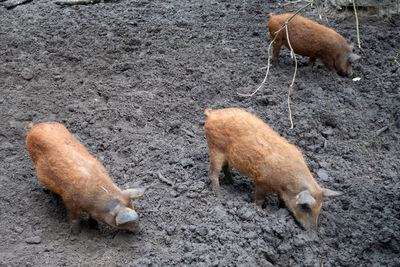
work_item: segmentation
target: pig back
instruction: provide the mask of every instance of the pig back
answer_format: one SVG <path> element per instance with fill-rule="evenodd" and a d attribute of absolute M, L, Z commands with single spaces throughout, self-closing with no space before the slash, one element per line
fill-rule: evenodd
<path fill-rule="evenodd" d="M 224 158 L 235 168 L 241 173 L 251 178 L 257 183 L 267 185 L 273 189 L 277 188 L 279 183 L 274 177 L 285 178 L 289 182 L 294 179 L 297 173 L 302 172 L 307 169 L 305 161 L 300 151 L 261 120 L 251 113 L 238 109 L 225 109 L 212 111 L 208 117 L 205 126 L 206 136 L 210 151 L 218 151 L 224 154 Z"/>
<path fill-rule="evenodd" d="M 113 184 L 104 167 L 94 158 L 89 153 L 85 148 L 62 124 L 56 123 L 42 123 L 32 127 L 28 134 L 26 142 L 29 153 L 35 165 L 37 171 L 37 175 L 42 184 L 51 191 L 63 197 L 78 194 L 83 190 L 87 191 L 96 178 L 96 184 L 103 182 Z"/>
<path fill-rule="evenodd" d="M 321 58 L 331 56 L 350 51 L 350 47 L 342 36 L 335 31 L 327 27 L 316 22 L 298 15 L 297 15 L 288 23 L 288 31 L 291 45 L 295 53 L 314 58 Z M 291 12 L 286 14 L 278 15 L 271 15 L 269 26 L 270 33 L 272 38 L 275 36 L 275 32 L 279 30 L 283 23 L 293 15 Z M 285 46 L 289 47 L 286 37 L 286 31 L 282 30 L 279 34 L 279 37 L 284 40 Z"/>
<path fill-rule="evenodd" d="M 242 110 L 234 108 L 212 111 L 208 117 L 205 126 L 206 136 L 210 151 L 210 153 L 216 152 L 223 153 L 226 160 L 241 173 L 253 178 L 265 168 L 265 157 L 271 149 L 269 143 L 269 139 L 278 136 L 272 129 L 261 120 L 252 114 Z"/>
<path fill-rule="evenodd" d="M 62 157 L 65 152 L 64 145 L 69 145 L 81 153 L 86 154 L 86 156 L 90 156 L 90 155 L 79 141 L 68 131 L 64 125 L 58 123 L 52 122 L 47 122 L 32 126 L 27 135 L 26 143 L 30 156 L 35 164 L 39 159 L 54 156 L 58 154 Z"/>

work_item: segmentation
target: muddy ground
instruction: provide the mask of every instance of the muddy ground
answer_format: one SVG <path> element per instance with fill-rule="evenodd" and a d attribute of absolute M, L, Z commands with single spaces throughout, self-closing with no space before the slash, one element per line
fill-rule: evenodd
<path fill-rule="evenodd" d="M 0 263 L 5 266 L 49 266 L 62 265 L 105 266 L 273 266 L 400 266 L 400 91 L 400 68 L 394 60 L 399 49 L 400 17 L 395 15 L 390 18 L 360 17 L 361 48 L 354 51 L 364 57 L 352 67 L 357 81 L 332 74 L 320 63 L 309 73 L 306 58 L 299 57 L 299 67 L 291 100 L 294 129 L 290 129 L 287 104 L 287 90 L 295 66 L 286 48 L 282 50 L 280 68 L 272 67 L 266 86 L 253 97 L 241 97 L 237 93 L 249 93 L 259 85 L 264 77 L 270 38 L 267 32 L 268 14 L 291 11 L 300 6 L 280 5 L 278 1 L 183 1 L 138 1 L 122 0 L 84 6 L 60 7 L 47 0 L 35 0 L 12 9 L 0 8 L 0 237 Z M 213 195 L 208 175 L 208 151 L 203 129 L 205 108 L 239 107 L 254 113 L 303 151 L 312 172 L 320 185 L 345 192 L 343 196 L 324 200 L 317 234 L 302 230 L 274 194 L 266 198 L 266 209 L 258 209 L 253 202 L 253 181 L 234 171 L 234 185 L 221 184 L 223 199 L 219 200 Z M 76 237 L 70 235 L 67 212 L 60 198 L 43 188 L 36 176 L 34 166 L 25 149 L 25 139 L 30 123 L 56 121 L 65 124 L 106 167 L 116 184 L 123 188 L 139 185 L 148 187 L 145 195 L 134 202 L 143 230 L 136 235 L 102 225 L 92 229 L 84 219 L 81 234 Z M 335 29 L 350 42 L 357 43 L 353 13 L 326 7 L 327 20 L 319 20 L 315 8 L 309 8 L 303 14 Z M 160 177 L 170 180 L 172 185 L 164 182 Z"/>

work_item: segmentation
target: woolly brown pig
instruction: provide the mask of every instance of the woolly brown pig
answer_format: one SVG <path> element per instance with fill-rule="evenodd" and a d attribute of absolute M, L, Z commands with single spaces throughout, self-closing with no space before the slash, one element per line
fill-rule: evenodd
<path fill-rule="evenodd" d="M 352 70 L 351 63 L 361 57 L 352 52 L 352 48 L 341 35 L 331 29 L 299 15 L 296 15 L 288 24 L 289 41 L 295 53 L 304 56 L 310 57 L 309 66 L 311 71 L 316 59 L 320 60 L 330 71 L 335 72 L 342 76 L 352 76 Z M 268 26 L 272 40 L 283 23 L 294 14 L 290 13 L 279 15 L 275 15 L 271 13 Z M 282 30 L 273 44 L 273 54 L 274 62 L 278 65 L 278 59 L 281 46 L 284 45 L 290 49 L 287 40 L 286 30 Z"/>
<path fill-rule="evenodd" d="M 95 158 L 91 156 L 85 148 L 62 124 L 46 122 L 32 126 L 27 136 L 26 143 L 29 154 L 35 165 L 38 178 L 44 186 L 61 197 L 68 210 L 70 218 L 70 225 L 72 233 L 75 234 L 80 231 L 80 216 L 82 212 L 88 213 L 90 217 L 114 227 L 121 229 L 126 229 L 135 232 L 139 230 L 138 218 L 131 201 L 143 195 L 144 191 L 142 187 L 121 191 L 112 181 L 103 165 Z"/>
<path fill-rule="evenodd" d="M 205 123 L 205 130 L 210 156 L 210 163 L 209 170 L 213 188 L 216 193 L 220 198 L 219 173 L 222 168 L 226 178 L 231 181 L 230 166 L 234 167 L 241 173 L 253 179 L 255 187 L 255 202 L 259 205 L 263 204 L 266 194 L 273 192 L 277 193 L 297 220 L 305 229 L 316 228 L 323 197 L 337 196 L 342 194 L 339 192 L 321 188 L 313 178 L 299 149 L 280 136 L 261 120 L 251 113 L 234 108 L 215 110 L 206 110 L 205 113 L 208 117 Z"/>

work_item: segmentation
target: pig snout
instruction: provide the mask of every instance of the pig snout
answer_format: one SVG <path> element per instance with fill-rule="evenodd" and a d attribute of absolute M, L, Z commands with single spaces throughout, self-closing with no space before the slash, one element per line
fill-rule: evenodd
<path fill-rule="evenodd" d="M 310 218 L 306 220 L 299 220 L 299 222 L 301 226 L 304 230 L 317 230 L 318 224 L 318 217 L 314 218 Z"/>
<path fill-rule="evenodd" d="M 293 200 L 289 201 L 289 208 L 292 212 L 294 216 L 304 230 L 317 230 L 318 224 L 318 219 L 322 205 L 322 199 L 326 197 L 333 197 L 342 195 L 342 192 L 330 190 L 331 189 L 322 188 L 314 193 L 314 197 L 309 190 L 305 190 L 299 193 Z"/>
<path fill-rule="evenodd" d="M 143 187 L 137 187 L 122 191 L 123 197 L 120 196 L 119 198 L 115 197 L 109 199 L 104 203 L 99 203 L 97 207 L 88 214 L 95 219 L 103 222 L 109 225 L 118 229 L 126 230 L 134 233 L 138 233 L 141 229 L 139 223 L 139 217 L 135 210 L 133 205 L 131 201 L 140 197 L 143 195 L 146 189 Z"/>
<path fill-rule="evenodd" d="M 318 190 L 320 192 L 314 192 L 314 197 L 310 190 L 304 190 L 297 194 L 296 198 L 289 197 L 288 203 L 288 207 L 292 212 L 294 216 L 303 229 L 308 230 L 312 229 L 317 230 L 318 218 L 322 204 L 322 191 Z"/>
<path fill-rule="evenodd" d="M 351 78 L 353 73 L 352 70 L 346 72 L 338 70 L 337 73 L 338 75 L 342 77 L 346 77 Z"/>
<path fill-rule="evenodd" d="M 109 210 L 105 220 L 108 224 L 113 226 L 117 228 L 126 230 L 137 233 L 141 230 L 139 223 L 139 217 L 135 210 L 133 209 L 133 205 L 128 206 L 128 207 L 119 201 L 114 200 L 108 204 Z M 141 197 L 145 193 L 146 188 L 142 187 L 137 187 L 135 188 L 127 189 L 122 192 L 128 196 L 130 200 L 136 199 Z M 111 215 L 111 218 L 108 217 Z"/>
<path fill-rule="evenodd" d="M 101 216 L 102 221 L 116 228 L 130 231 L 136 233 L 140 231 L 139 221 L 139 217 L 135 210 L 131 208 L 125 206 L 120 203 L 114 201 L 109 204 L 109 209 L 106 213 Z"/>
<path fill-rule="evenodd" d="M 128 221 L 124 222 L 118 221 L 118 215 L 116 218 L 116 228 L 117 228 L 130 231 L 130 232 L 135 233 L 135 234 L 140 232 L 141 228 L 139 222 L 138 216 L 134 210 L 133 212 L 133 217 L 132 215 L 128 215 Z M 129 211 L 132 212 L 132 211 L 133 210 Z"/>
<path fill-rule="evenodd" d="M 352 63 L 361 59 L 361 56 L 358 55 L 352 52 L 346 54 L 347 69 L 345 73 L 341 72 L 342 73 L 338 73 L 339 75 L 344 76 L 351 78 L 353 75 L 352 67 Z"/>

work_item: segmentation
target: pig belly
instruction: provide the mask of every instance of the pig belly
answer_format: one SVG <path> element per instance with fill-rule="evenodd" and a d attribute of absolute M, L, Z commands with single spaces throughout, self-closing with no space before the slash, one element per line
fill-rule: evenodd
<path fill-rule="evenodd" d="M 258 182 L 264 177 L 268 176 L 268 169 L 265 163 L 265 156 L 261 148 L 255 148 L 243 146 L 231 146 L 229 153 L 228 159 L 228 163 L 242 174 L 247 176 Z"/>

